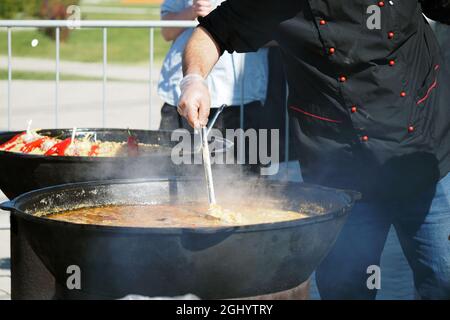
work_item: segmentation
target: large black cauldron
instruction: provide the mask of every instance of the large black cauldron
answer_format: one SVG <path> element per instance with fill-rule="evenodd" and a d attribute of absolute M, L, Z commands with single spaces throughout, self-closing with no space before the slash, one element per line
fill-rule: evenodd
<path fill-rule="evenodd" d="M 325 214 L 313 214 L 308 218 L 286 222 L 246 226 L 211 228 L 133 228 L 75 224 L 52 220 L 32 215 L 39 211 L 51 212 L 58 208 L 72 208 L 81 205 L 171 203 L 204 199 L 205 191 L 202 181 L 156 179 L 147 181 L 94 182 L 63 185 L 30 192 L 2 205 L 3 209 L 11 211 L 14 228 L 25 236 L 32 249 L 56 279 L 56 298 L 119 298 L 129 294 L 138 294 L 148 296 L 175 296 L 192 293 L 206 299 L 242 297 L 261 295 L 290 289 L 307 280 L 313 271 L 331 248 L 358 194 L 297 183 L 282 184 L 271 182 L 259 182 L 257 186 L 251 185 L 245 197 L 250 201 L 270 195 L 284 200 L 284 206 L 297 206 L 302 202 L 319 204 L 327 209 Z M 77 265 L 81 270 L 81 290 L 67 290 L 67 267 Z M 227 196 L 241 196 L 242 182 L 227 182 Z M 225 195 L 219 188 L 218 199 Z"/>
<path fill-rule="evenodd" d="M 186 166 L 174 165 L 171 159 L 171 148 L 179 142 L 171 140 L 171 132 L 166 131 L 132 130 L 133 135 L 137 136 L 138 140 L 143 143 L 160 145 L 162 148 L 150 154 L 137 157 L 61 157 L 22 154 L 0 151 L 0 188 L 9 199 L 29 191 L 60 184 L 79 182 L 119 179 L 149 178 L 185 175 L 189 170 Z M 77 134 L 94 133 L 99 140 L 107 141 L 126 142 L 129 134 L 127 129 L 103 129 L 86 128 L 77 130 Z M 38 133 L 49 136 L 57 136 L 62 138 L 71 137 L 72 129 L 44 129 Z M 4 143 L 20 132 L 2 132 L 0 136 L 0 144 Z"/>

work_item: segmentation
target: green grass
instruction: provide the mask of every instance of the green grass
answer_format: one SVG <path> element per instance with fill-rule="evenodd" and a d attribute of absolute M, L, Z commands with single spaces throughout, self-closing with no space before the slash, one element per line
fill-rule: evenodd
<path fill-rule="evenodd" d="M 55 73 L 51 72 L 45 72 L 23 71 L 14 71 L 13 69 L 12 78 L 14 80 L 27 80 L 50 81 L 55 81 Z M 101 77 L 96 77 L 84 76 L 68 74 L 60 74 L 60 81 L 101 81 L 104 79 Z M 0 80 L 8 80 L 8 74 L 7 70 L 0 70 Z M 120 81 L 124 81 L 121 79 L 119 79 L 108 77 L 108 81 L 111 82 Z M 142 80 L 127 80 L 127 82 L 146 83 L 146 81 Z"/>
<path fill-rule="evenodd" d="M 112 28 L 108 30 L 108 61 L 112 63 L 135 64 L 148 62 L 149 58 L 149 29 L 124 29 L 120 28 L 114 29 Z M 61 43 L 60 54 L 62 60 L 89 62 L 101 62 L 103 53 L 102 44 L 102 29 L 80 29 L 78 30 L 73 30 L 66 42 Z M 36 30 L 27 31 L 13 31 L 12 44 L 12 52 L 14 56 L 25 57 L 46 58 L 53 59 L 55 56 L 55 42 L 44 34 Z M 143 20 L 149 19 L 159 20 L 159 15 L 106 14 L 90 13 L 90 14 L 83 15 L 83 19 L 96 20 L 109 19 L 128 20 L 126 19 Z M 155 29 L 155 37 L 154 41 L 155 49 L 155 62 L 161 62 L 170 46 L 170 44 L 162 39 L 159 29 Z M 0 32 L 0 55 L 7 55 L 7 36 L 6 32 Z M 34 39 L 38 39 L 40 44 L 36 47 L 32 47 L 30 42 Z M 115 6 L 120 6 L 119 2 L 115 1 L 111 4 Z M 143 6 L 145 7 L 158 8 L 154 6 Z M 133 8 L 136 6 L 129 6 Z"/>
<path fill-rule="evenodd" d="M 37 72 L 32 72 L 14 71 L 12 76 L 14 80 L 50 80 L 55 81 L 55 73 Z M 96 80 L 100 81 L 101 79 L 99 76 L 98 78 L 92 77 L 86 77 L 74 75 L 62 74 L 61 73 L 60 78 L 61 81 L 91 81 Z M 7 80 L 8 74 L 6 70 L 0 70 L 0 80 Z"/>
<path fill-rule="evenodd" d="M 149 58 L 149 30 L 143 29 L 108 29 L 108 61 L 115 63 L 134 64 L 148 62 Z M 78 30 L 74 30 L 67 41 L 61 43 L 60 50 L 60 58 L 63 60 L 87 62 L 100 62 L 103 58 L 103 41 L 101 29 L 82 29 Z M 13 33 L 12 46 L 12 55 L 22 57 L 47 58 L 53 59 L 55 56 L 55 44 L 53 40 L 37 31 L 21 31 Z M 155 48 L 155 61 L 162 61 L 170 45 L 161 38 L 159 30 L 155 30 L 155 40 L 154 44 Z M 5 32 L 0 32 L 0 55 L 7 55 L 7 36 Z M 35 47 L 30 46 L 33 39 L 39 39 L 39 45 Z"/>

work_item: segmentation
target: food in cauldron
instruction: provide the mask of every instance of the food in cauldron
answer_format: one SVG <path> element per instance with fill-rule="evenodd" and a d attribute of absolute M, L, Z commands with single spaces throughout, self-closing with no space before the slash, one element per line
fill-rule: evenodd
<path fill-rule="evenodd" d="M 152 227 L 156 228 L 173 227 L 185 228 L 198 227 L 216 227 L 226 225 L 248 225 L 270 223 L 295 220 L 308 217 L 311 209 L 315 212 L 324 213 L 325 209 L 317 204 L 312 208 L 308 208 L 307 204 L 303 204 L 297 211 L 280 209 L 281 204 L 276 201 L 259 201 L 255 203 L 228 203 L 210 208 L 206 202 L 191 202 L 180 204 L 131 205 L 117 205 L 79 208 L 50 214 L 40 213 L 39 215 L 49 219 L 81 224 L 86 224 L 127 227 Z"/>
<path fill-rule="evenodd" d="M 16 135 L 11 139 L 0 145 L 0 151 L 4 151 L 27 154 L 50 156 L 78 156 L 101 157 L 133 156 L 137 156 L 141 153 L 150 152 L 159 147 L 159 145 L 145 144 L 139 143 L 135 137 L 130 133 L 126 142 L 101 141 L 96 139 L 92 135 L 86 134 L 79 138 L 75 138 L 75 129 L 72 137 L 66 138 L 61 138 L 43 135 L 35 131 L 27 130 Z"/>

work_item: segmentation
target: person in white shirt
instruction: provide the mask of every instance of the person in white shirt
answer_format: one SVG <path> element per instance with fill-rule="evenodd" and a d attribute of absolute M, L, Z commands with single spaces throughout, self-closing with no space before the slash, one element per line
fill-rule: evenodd
<path fill-rule="evenodd" d="M 225 53 L 221 58 L 206 80 L 211 93 L 212 115 L 215 109 L 224 104 L 228 106 L 222 113 L 217 122 L 215 127 L 221 129 L 235 129 L 240 127 L 240 110 L 239 106 L 244 105 L 244 122 L 246 126 L 242 129 L 253 128 L 258 129 L 258 116 L 266 98 L 268 79 L 268 72 L 267 49 L 261 49 L 255 53 L 240 54 L 236 53 L 232 54 Z M 163 64 L 158 87 L 158 93 L 164 102 L 161 112 L 160 130 L 173 130 L 179 128 L 191 129 L 184 119 L 178 115 L 176 106 L 180 97 L 180 83 L 183 77 L 182 70 L 182 56 L 185 46 L 193 31 L 193 28 L 162 28 L 162 34 L 165 40 L 173 42 Z M 205 16 L 224 0 L 165 0 L 161 7 L 161 20 L 194 20 L 201 16 Z"/>

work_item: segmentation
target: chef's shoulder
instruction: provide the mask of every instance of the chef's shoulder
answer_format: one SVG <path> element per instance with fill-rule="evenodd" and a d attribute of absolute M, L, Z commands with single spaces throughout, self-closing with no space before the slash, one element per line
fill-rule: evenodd
<path fill-rule="evenodd" d="M 222 51 L 235 52 L 252 52 L 257 50 L 273 39 L 274 33 L 278 24 L 293 17 L 301 10 L 303 1 L 289 0 L 274 1 L 272 0 L 229 0 L 224 2 L 220 5 L 207 16 L 199 19 L 200 26 L 208 31 Z"/>

